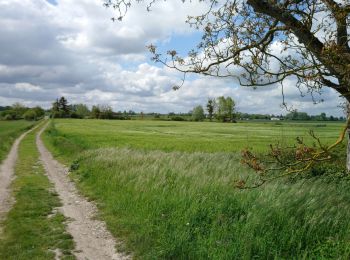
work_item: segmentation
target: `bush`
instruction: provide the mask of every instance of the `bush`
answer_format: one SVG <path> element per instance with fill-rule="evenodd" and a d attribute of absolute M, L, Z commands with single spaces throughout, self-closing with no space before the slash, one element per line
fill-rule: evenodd
<path fill-rule="evenodd" d="M 71 118 L 80 119 L 83 117 L 75 112 L 72 112 L 70 116 Z"/>
<path fill-rule="evenodd" d="M 14 120 L 15 119 L 11 114 L 7 114 L 3 117 L 4 119 L 5 120 Z"/>
<path fill-rule="evenodd" d="M 27 110 L 24 114 L 24 116 L 23 114 L 25 120 L 29 121 L 33 121 L 37 119 L 37 114 L 36 116 L 35 110 L 34 112 L 31 108 L 30 110 Z"/>
<path fill-rule="evenodd" d="M 186 119 L 180 116 L 174 116 L 170 118 L 172 119 L 170 120 L 175 121 L 186 121 Z"/>
<path fill-rule="evenodd" d="M 8 111 L 3 111 L 2 114 L 2 118 L 5 120 L 14 120 L 16 119 L 16 115 L 14 111 L 10 110 L 6 110 Z"/>
<path fill-rule="evenodd" d="M 193 109 L 192 116 L 192 120 L 195 121 L 203 121 L 205 118 L 204 110 L 202 106 L 197 106 Z"/>

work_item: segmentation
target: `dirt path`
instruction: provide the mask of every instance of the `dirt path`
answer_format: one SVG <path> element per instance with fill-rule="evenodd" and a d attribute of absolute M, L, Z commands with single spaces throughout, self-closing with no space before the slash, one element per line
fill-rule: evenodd
<path fill-rule="evenodd" d="M 54 159 L 51 154 L 44 145 L 40 137 L 46 126 L 44 126 L 37 135 L 36 143 L 40 153 L 40 156 L 49 178 L 54 184 L 56 192 L 58 193 L 63 205 L 60 210 L 69 220 L 67 231 L 72 235 L 76 245 L 76 251 L 75 256 L 79 259 L 99 260 L 106 259 L 130 259 L 130 257 L 117 253 L 115 249 L 116 241 L 107 229 L 105 223 L 96 219 L 97 209 L 95 205 L 79 194 L 74 184 L 67 175 L 68 173 L 68 169 Z"/>
<path fill-rule="evenodd" d="M 0 167 L 0 222 L 4 219 L 7 213 L 11 208 L 14 202 L 14 200 L 11 196 L 10 190 L 10 186 L 15 176 L 14 174 L 16 161 L 18 156 L 18 149 L 19 145 L 22 140 L 29 132 L 33 131 L 37 127 L 34 127 L 21 135 L 20 137 L 15 140 L 7 157 L 3 162 Z"/>

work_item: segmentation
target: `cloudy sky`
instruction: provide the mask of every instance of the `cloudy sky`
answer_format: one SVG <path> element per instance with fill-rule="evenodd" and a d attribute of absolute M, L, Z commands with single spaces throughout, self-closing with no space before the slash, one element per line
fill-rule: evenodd
<path fill-rule="evenodd" d="M 238 110 L 242 112 L 279 114 L 287 112 L 281 108 L 282 99 L 280 87 L 276 86 L 254 90 L 241 87 L 233 80 L 221 80 L 213 78 L 195 76 L 186 81 L 183 87 L 177 91 L 173 91 L 171 87 L 181 81 L 181 75 L 152 62 L 145 46 L 154 42 L 163 50 L 172 49 L 189 50 L 196 45 L 199 34 L 191 30 L 184 22 L 187 14 L 199 14 L 205 6 L 195 3 L 182 3 L 178 1 L 159 2 L 151 12 L 146 12 L 143 4 L 134 6 L 122 22 L 113 22 L 109 19 L 116 14 L 102 6 L 103 0 L 0 0 L 0 106 L 10 105 L 17 101 L 29 106 L 39 105 L 48 108 L 57 97 L 66 96 L 70 103 L 85 103 L 90 106 L 96 104 L 109 104 L 116 110 L 131 110 L 147 112 L 187 112 L 196 105 L 204 105 L 209 97 L 216 97 L 221 95 L 232 96 L 236 101 Z M 338 106 L 340 101 L 336 93 L 325 89 L 322 97 L 325 101 L 317 105 L 312 104 L 310 97 L 301 98 L 295 87 L 295 81 L 286 81 L 285 88 L 286 101 L 289 105 L 312 114 L 323 112 L 339 116 L 343 113 Z"/>

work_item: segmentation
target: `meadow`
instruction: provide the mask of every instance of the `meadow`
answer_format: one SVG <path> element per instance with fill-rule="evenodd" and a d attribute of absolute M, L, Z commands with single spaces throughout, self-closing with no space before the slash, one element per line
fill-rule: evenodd
<path fill-rule="evenodd" d="M 84 194 L 96 201 L 101 212 L 101 218 L 105 220 L 110 231 L 124 241 L 124 250 L 132 252 L 137 259 L 243 259 L 338 258 L 348 259 L 350 255 L 350 203 L 349 178 L 341 176 L 341 166 L 327 169 L 334 174 L 314 177 L 312 173 L 306 178 L 282 179 L 267 184 L 257 189 L 241 190 L 234 187 L 237 179 L 253 174 L 240 163 L 240 150 L 248 146 L 260 151 L 266 150 L 268 145 L 278 141 L 288 144 L 293 143 L 297 135 L 307 138 L 309 129 L 313 129 L 325 142 L 330 143 L 339 135 L 341 124 L 321 122 L 317 123 L 260 122 L 256 123 L 248 122 L 233 124 L 144 121 L 63 120 L 55 120 L 44 136 L 45 142 L 55 156 L 71 166 L 71 176 Z"/>
<path fill-rule="evenodd" d="M 30 128 L 33 126 L 33 122 L 23 121 L 25 120 L 11 121 L 1 121 L 0 119 L 0 162 L 5 158 L 7 154 L 10 149 L 13 142 L 21 133 Z"/>
<path fill-rule="evenodd" d="M 64 120 L 55 120 L 56 130 L 70 143 L 74 145 L 76 149 L 80 148 L 82 150 L 94 148 L 117 147 L 126 147 L 145 150 L 160 150 L 168 152 L 174 151 L 193 152 L 238 152 L 245 148 L 250 147 L 257 151 L 265 151 L 271 143 L 294 144 L 296 136 L 306 138 L 311 140 L 308 133 L 309 130 L 314 130 L 316 134 L 320 136 L 325 143 L 332 143 L 338 136 L 342 127 L 341 123 L 309 122 L 293 123 L 287 122 L 283 123 L 279 122 L 244 122 L 235 124 L 202 122 L 185 122 L 128 120 L 124 121 L 96 120 L 85 120 L 73 121 L 68 119 Z"/>

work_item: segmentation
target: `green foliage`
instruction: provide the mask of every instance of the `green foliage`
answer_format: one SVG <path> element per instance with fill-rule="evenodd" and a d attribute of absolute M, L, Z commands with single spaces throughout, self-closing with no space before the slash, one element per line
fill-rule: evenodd
<path fill-rule="evenodd" d="M 301 120 L 306 121 L 311 119 L 309 115 L 308 114 L 304 112 L 299 112 L 296 111 L 288 113 L 285 117 L 285 119 L 290 120 Z"/>
<path fill-rule="evenodd" d="M 101 112 L 99 107 L 97 106 L 93 106 L 92 109 L 91 114 L 91 118 L 96 119 L 100 118 L 100 114 Z"/>
<path fill-rule="evenodd" d="M 68 104 L 68 102 L 65 97 L 63 97 L 63 96 L 59 99 L 58 104 L 59 111 L 63 111 L 61 112 L 66 116 L 68 116 L 70 111 Z"/>
<path fill-rule="evenodd" d="M 289 113 L 285 116 L 286 121 L 287 120 L 297 120 L 306 121 L 310 120 L 315 121 L 335 121 L 342 120 L 341 116 L 340 118 L 338 118 L 333 116 L 327 117 L 326 113 L 323 112 L 318 115 L 308 115 L 307 113 L 303 112 L 294 111 Z"/>
<path fill-rule="evenodd" d="M 202 106 L 199 105 L 199 106 L 194 107 L 193 111 L 192 112 L 192 120 L 195 121 L 203 121 L 205 118 L 204 110 Z"/>
<path fill-rule="evenodd" d="M 27 110 L 24 114 L 23 116 L 25 120 L 29 121 L 33 121 L 36 120 L 36 115 L 35 111 L 30 109 L 31 110 Z"/>
<path fill-rule="evenodd" d="M 23 105 L 22 104 L 17 102 L 18 103 L 14 103 L 11 107 L 12 112 L 13 111 L 15 116 L 14 119 L 19 119 L 23 118 L 23 114 L 26 112 L 27 108 Z"/>
<path fill-rule="evenodd" d="M 114 114 L 112 109 L 111 106 L 105 105 L 96 105 L 98 106 L 93 106 L 92 109 L 91 114 L 91 118 L 96 119 L 113 119 Z M 126 112 L 125 113 L 126 115 Z"/>
<path fill-rule="evenodd" d="M 45 112 L 41 107 L 34 107 L 36 108 L 31 108 L 29 109 L 23 114 L 23 118 L 28 121 L 32 121 L 40 119 L 44 116 Z"/>
<path fill-rule="evenodd" d="M 77 105 L 73 105 L 72 108 L 73 114 L 74 112 L 77 116 L 77 118 L 86 118 L 90 115 L 90 111 L 88 107 L 84 104 L 75 104 Z"/>
<path fill-rule="evenodd" d="M 40 119 L 44 116 L 45 112 L 41 107 L 37 106 L 33 108 L 24 107 L 23 105 L 19 103 L 15 103 L 10 107 L 8 107 L 0 113 L 0 119 L 9 120 L 14 120 L 25 119 L 31 121 Z"/>
<path fill-rule="evenodd" d="M 186 119 L 184 117 L 180 116 L 172 116 L 170 117 L 171 121 L 186 121 Z"/>
<path fill-rule="evenodd" d="M 33 123 L 24 121 L 23 120 L 19 120 L 17 121 L 0 121 L 0 164 L 3 159 L 4 159 L 6 155 L 9 151 L 11 147 L 13 142 L 20 134 L 26 130 L 27 130 L 33 126 Z"/>
<path fill-rule="evenodd" d="M 100 108 L 100 112 L 99 119 L 112 119 L 113 117 L 113 111 L 111 106 L 107 105 L 101 105 L 99 106 Z"/>
<path fill-rule="evenodd" d="M 21 142 L 19 150 L 19 159 L 15 170 L 16 174 L 16 178 L 12 186 L 16 202 L 7 217 L 3 224 L 3 232 L 0 239 L 0 259 L 55 259 L 55 255 L 54 250 L 59 250 L 62 254 L 62 259 L 74 259 L 72 252 L 74 246 L 72 237 L 67 232 L 64 224 L 66 220 L 62 214 L 56 211 L 60 204 L 57 194 L 52 191 L 53 187 L 45 175 L 43 167 L 38 159 L 39 155 L 35 143 L 35 133 L 31 133 Z"/>
<path fill-rule="evenodd" d="M 70 107 L 66 98 L 62 96 L 60 99 L 55 99 L 57 100 L 53 103 L 52 104 L 51 113 L 51 117 L 54 118 L 66 118 L 70 117 L 70 113 L 71 111 Z"/>
<path fill-rule="evenodd" d="M 209 98 L 206 106 L 208 114 L 208 116 L 210 120 L 211 121 L 212 121 L 216 107 L 216 99 L 214 98 L 211 99 Z"/>
<path fill-rule="evenodd" d="M 16 120 L 16 116 L 15 112 L 11 110 L 9 110 L 2 112 L 2 115 L 1 115 L 3 119 L 7 121 L 12 120 Z"/>
<path fill-rule="evenodd" d="M 217 98 L 216 118 L 220 121 L 223 122 L 231 122 L 234 120 L 235 116 L 235 103 L 231 97 L 226 97 L 226 98 L 223 96 Z"/>

